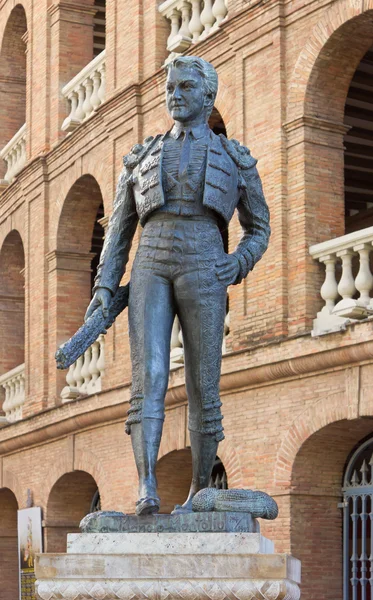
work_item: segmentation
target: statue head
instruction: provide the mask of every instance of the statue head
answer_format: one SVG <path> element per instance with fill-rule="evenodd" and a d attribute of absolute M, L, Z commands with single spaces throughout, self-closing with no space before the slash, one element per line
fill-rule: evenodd
<path fill-rule="evenodd" d="M 166 91 L 166 100 L 168 111 L 175 121 L 179 121 L 186 126 L 196 125 L 207 121 L 212 111 L 217 93 L 218 87 L 218 77 L 215 68 L 208 62 L 198 57 L 192 56 L 183 56 L 173 59 L 166 67 L 167 72 Z"/>

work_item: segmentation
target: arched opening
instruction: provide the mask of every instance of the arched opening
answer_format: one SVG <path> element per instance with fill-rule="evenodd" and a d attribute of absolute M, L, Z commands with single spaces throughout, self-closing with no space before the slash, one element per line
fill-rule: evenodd
<path fill-rule="evenodd" d="M 371 433 L 367 439 L 360 442 L 350 455 L 343 478 L 343 574 L 344 600 L 370 600 L 373 596 L 373 569 L 371 561 L 373 538 L 373 437 Z"/>
<path fill-rule="evenodd" d="M 18 3 L 12 11 L 6 25 L 0 51 L 0 152 L 26 122 L 26 40 L 27 26 L 26 15 L 23 6 Z M 1 160 L 0 171 L 0 178 L 4 178 L 6 170 L 5 164 Z"/>
<path fill-rule="evenodd" d="M 97 500 L 97 492 L 98 488 L 97 484 L 92 476 L 86 472 L 82 471 L 74 471 L 61 476 L 51 489 L 47 504 L 45 532 L 45 544 L 46 552 L 66 552 L 67 533 L 79 533 L 79 525 L 82 518 L 91 512 L 93 502 Z"/>
<path fill-rule="evenodd" d="M 105 49 L 106 43 L 106 0 L 95 0 L 94 7 L 98 9 L 94 16 L 93 27 L 93 57 L 97 56 Z"/>
<path fill-rule="evenodd" d="M 350 128 L 344 139 L 345 150 L 344 154 L 345 160 L 344 168 L 345 184 L 345 215 L 346 233 L 373 226 L 373 85 L 372 81 L 373 73 L 373 47 L 362 58 L 352 79 L 347 96 L 345 108 L 345 122 Z"/>
<path fill-rule="evenodd" d="M 103 229 L 98 220 L 102 218 L 103 212 L 103 201 L 100 188 L 96 180 L 90 175 L 84 175 L 71 188 L 65 200 L 59 222 L 57 238 L 57 253 L 69 259 L 70 264 L 63 263 L 63 267 L 58 273 L 58 298 L 59 336 L 58 343 L 62 343 L 72 335 L 82 323 L 85 312 L 91 298 L 92 281 L 96 273 L 91 271 L 92 267 L 97 268 L 97 261 L 103 245 Z M 64 303 L 64 299 L 70 291 L 69 304 Z"/>
<path fill-rule="evenodd" d="M 103 243 L 104 230 L 101 221 L 104 213 L 103 200 L 100 188 L 96 180 L 90 175 L 84 175 L 71 188 L 65 200 L 59 222 L 57 237 L 56 268 L 52 272 L 56 278 L 54 284 L 57 290 L 56 314 L 57 328 L 56 347 L 71 337 L 83 323 L 85 312 L 91 299 L 93 282 L 96 272 Z M 59 376 L 57 394 L 65 387 L 65 377 L 69 387 L 75 388 L 69 396 L 69 390 L 64 390 L 65 399 L 71 399 L 79 393 L 90 393 L 87 386 L 93 378 L 96 382 L 101 376 L 97 370 L 97 359 L 103 358 L 103 340 L 90 356 L 86 355 L 87 363 L 84 368 L 93 370 L 86 373 L 87 377 L 81 378 L 82 360 L 74 381 L 70 381 L 63 372 Z M 96 384 L 93 391 L 100 390 Z M 70 373 L 72 377 L 75 366 Z M 68 295 L 69 301 L 65 302 Z M 91 364 L 91 359 L 96 363 Z"/>
<path fill-rule="evenodd" d="M 360 419 L 351 421 L 340 421 L 329 425 L 314 433 L 301 447 L 295 459 L 292 470 L 290 504 L 290 544 L 288 551 L 302 561 L 302 598 L 309 600 L 316 598 L 323 598 L 323 600 L 343 600 L 343 556 L 342 527 L 343 517 L 341 505 L 341 484 L 347 457 L 358 441 L 373 429 L 372 419 Z"/>
<path fill-rule="evenodd" d="M 2 342 L 0 346 L 0 403 L 9 421 L 19 420 L 22 416 L 22 406 L 24 401 L 25 323 L 25 305 L 24 276 L 25 260 L 22 240 L 18 232 L 14 229 L 5 239 L 0 251 L 0 331 Z"/>
<path fill-rule="evenodd" d="M 0 491 L 0 565 L 2 600 L 13 600 L 19 597 L 19 572 L 18 547 L 17 518 L 18 504 L 15 496 L 12 491 L 3 487 Z"/>
<path fill-rule="evenodd" d="M 161 501 L 160 512 L 168 514 L 174 509 L 175 504 L 182 504 L 186 499 L 188 495 L 192 477 L 192 457 L 190 448 L 186 448 L 182 450 L 173 451 L 164 456 L 158 461 L 157 468 L 158 491 Z M 217 455 L 213 468 L 210 480 L 209 487 L 215 487 L 219 489 L 227 489 L 228 485 L 227 475 L 223 464 Z"/>

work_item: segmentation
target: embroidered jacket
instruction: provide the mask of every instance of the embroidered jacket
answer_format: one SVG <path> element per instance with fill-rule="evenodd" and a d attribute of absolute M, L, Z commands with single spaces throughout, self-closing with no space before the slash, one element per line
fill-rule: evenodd
<path fill-rule="evenodd" d="M 236 207 L 243 234 L 234 253 L 240 264 L 240 272 L 235 284 L 240 283 L 253 268 L 267 248 L 270 233 L 268 208 L 264 197 L 260 178 L 256 168 L 256 160 L 251 156 L 250 151 L 235 140 L 227 140 L 223 135 L 217 136 L 209 129 L 203 201 L 204 206 L 216 212 L 228 226 Z M 119 178 L 112 216 L 111 216 L 95 280 L 95 288 L 105 287 L 115 294 L 125 270 L 134 234 L 139 220 L 143 227 L 152 212 L 165 205 L 165 196 L 162 184 L 162 151 L 165 135 L 159 135 L 154 138 L 147 138 L 142 145 L 137 143 L 123 159 L 124 167 Z"/>

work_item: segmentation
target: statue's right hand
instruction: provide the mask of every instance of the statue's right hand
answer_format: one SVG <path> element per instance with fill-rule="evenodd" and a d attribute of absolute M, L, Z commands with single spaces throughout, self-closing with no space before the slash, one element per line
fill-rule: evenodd
<path fill-rule="evenodd" d="M 111 305 L 112 295 L 109 289 L 105 288 L 97 288 L 93 297 L 89 305 L 84 318 L 85 322 L 101 304 L 104 319 L 108 318 L 110 303 Z"/>

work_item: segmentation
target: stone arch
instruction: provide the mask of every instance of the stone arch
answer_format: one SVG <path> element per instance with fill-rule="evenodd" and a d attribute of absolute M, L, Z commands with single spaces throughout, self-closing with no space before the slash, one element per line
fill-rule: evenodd
<path fill-rule="evenodd" d="M 74 457 L 74 464 L 72 469 L 71 458 L 66 454 L 61 456 L 53 462 L 53 470 L 49 472 L 45 479 L 43 488 L 45 489 L 44 501 L 45 507 L 52 489 L 58 480 L 62 478 L 66 473 L 77 471 L 83 471 L 89 474 L 96 481 L 99 488 L 102 502 L 105 502 L 105 492 L 107 485 L 107 474 L 99 458 L 94 453 L 87 450 L 75 450 Z"/>
<path fill-rule="evenodd" d="M 227 476 L 229 488 L 240 488 L 244 487 L 242 472 L 242 468 L 239 457 L 232 443 L 227 440 L 227 437 L 224 441 L 219 444 L 218 451 L 218 455 L 222 462 L 224 466 Z"/>
<path fill-rule="evenodd" d="M 90 512 L 92 500 L 98 487 L 96 482 L 92 475 L 85 471 L 75 470 L 66 473 L 55 482 L 50 491 L 47 502 L 45 514 L 45 544 L 47 552 L 66 552 L 66 539 L 68 533 L 79 532 L 79 524 L 82 518 Z"/>
<path fill-rule="evenodd" d="M 332 423 L 349 419 L 350 417 L 348 403 L 342 399 L 339 392 L 327 398 L 327 406 L 325 399 L 321 399 L 294 420 L 292 424 L 285 434 L 277 453 L 275 462 L 273 486 L 277 488 L 289 488 L 291 484 L 292 470 L 295 459 L 302 446 L 311 436 L 324 427 Z"/>
<path fill-rule="evenodd" d="M 161 500 L 160 513 L 170 513 L 176 504 L 182 504 L 187 498 L 192 477 L 192 460 L 190 448 L 186 448 L 172 451 L 164 455 L 158 460 L 157 468 L 158 493 Z"/>
<path fill-rule="evenodd" d="M 74 458 L 74 470 L 84 471 L 90 474 L 95 480 L 100 491 L 101 506 L 103 510 L 108 509 L 109 505 L 109 483 L 108 472 L 103 466 L 98 456 L 92 452 L 87 450 L 76 450 Z"/>
<path fill-rule="evenodd" d="M 215 107 L 219 112 L 224 122 L 227 132 L 228 137 L 233 137 L 235 128 L 234 117 L 236 113 L 235 108 L 235 95 L 231 87 L 226 84 L 219 74 L 219 84 L 218 93 L 215 102 Z"/>
<path fill-rule="evenodd" d="M 337 0 L 323 15 L 312 31 L 309 39 L 299 55 L 291 77 L 287 102 L 288 109 L 286 121 L 288 179 L 287 196 L 289 209 L 287 214 L 289 291 L 288 295 L 289 335 L 312 328 L 312 322 L 322 305 L 320 290 L 325 274 L 321 264 L 312 259 L 308 251 L 311 245 L 345 235 L 344 136 L 348 128 L 344 124 L 344 110 L 349 87 L 357 66 L 373 42 L 372 28 L 371 24 L 373 3 L 353 0 Z M 312 293 L 304 295 L 304 289 L 310 289 Z"/>
<path fill-rule="evenodd" d="M 5 238 L 0 248 L 0 334 L 3 342 L 0 346 L 0 375 L 9 374 L 0 389 L 0 404 L 9 421 L 19 420 L 22 416 L 22 406 L 24 402 L 24 370 L 22 366 L 25 361 L 25 302 L 24 279 L 25 257 L 24 248 L 21 237 L 17 230 L 13 229 Z M 17 368 L 16 372 L 12 371 Z"/>
<path fill-rule="evenodd" d="M 341 591 L 343 578 L 342 567 L 342 512 L 339 505 L 342 499 L 342 482 L 346 462 L 351 452 L 358 442 L 372 432 L 372 419 L 342 419 L 336 414 L 336 420 L 323 425 L 309 435 L 296 454 L 291 470 L 291 491 L 288 497 L 289 507 L 290 538 L 289 551 L 302 561 L 303 576 L 302 581 L 302 593 L 305 598 L 317 597 L 326 600 L 334 600 L 342 597 Z M 324 568 L 327 563 L 328 576 L 323 577 Z"/>
<path fill-rule="evenodd" d="M 26 48 L 27 20 L 25 8 L 19 3 L 14 3 L 11 11 L 8 16 L 1 40 L 0 59 L 0 150 L 6 145 L 26 122 Z M 1 177 L 5 172 L 5 165 L 1 165 Z"/>
<path fill-rule="evenodd" d="M 7 469 L 4 469 L 3 474 L 3 487 L 9 489 L 14 495 L 17 501 L 18 508 L 21 509 L 26 507 L 27 497 L 26 489 L 22 487 L 18 477 L 11 471 Z"/>
<path fill-rule="evenodd" d="M 319 117 L 330 117 L 332 121 L 342 122 L 345 98 L 347 94 L 349 84 L 359 62 L 372 43 L 371 24 L 373 5 L 372 1 L 364 2 L 360 0 L 339 0 L 325 12 L 314 28 L 305 46 L 301 51 L 294 68 L 290 81 L 288 101 L 288 110 L 287 121 L 290 122 L 304 115 Z M 353 36 L 354 44 L 347 44 L 342 59 L 336 67 L 334 59 L 340 55 L 342 41 L 353 34 L 355 30 L 360 30 L 360 36 Z M 329 94 L 335 85 L 336 77 L 342 85 L 338 95 Z M 324 103 L 327 96 L 335 101 Z"/>
<path fill-rule="evenodd" d="M 2 596 L 4 600 L 12 600 L 19 597 L 18 551 L 17 516 L 17 511 L 19 506 L 15 495 L 12 490 L 6 487 L 0 488 L 0 571 L 2 575 Z"/>

